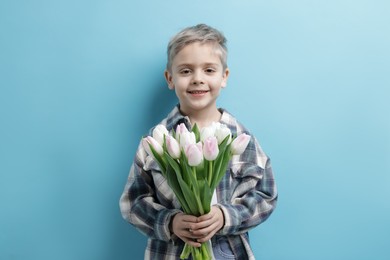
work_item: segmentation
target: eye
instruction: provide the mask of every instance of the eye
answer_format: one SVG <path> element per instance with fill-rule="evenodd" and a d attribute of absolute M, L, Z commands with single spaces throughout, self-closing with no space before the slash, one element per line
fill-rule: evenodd
<path fill-rule="evenodd" d="M 206 68 L 205 71 L 207 73 L 214 73 L 216 70 L 213 68 Z"/>
<path fill-rule="evenodd" d="M 191 72 L 191 70 L 187 68 L 183 68 L 185 69 L 181 69 L 179 72 L 179 73 L 184 75 L 192 73 Z"/>

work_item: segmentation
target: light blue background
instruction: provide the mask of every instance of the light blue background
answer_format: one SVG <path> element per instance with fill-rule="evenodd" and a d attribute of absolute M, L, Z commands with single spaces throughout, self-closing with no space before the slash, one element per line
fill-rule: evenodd
<path fill-rule="evenodd" d="M 389 259 L 390 223 L 390 79 L 390 3 L 384 0 L 260 1 L 129 1 L 119 0 L 51 1 L 47 0 L 25 1 L 2 0 L 0 4 L 0 227 L 0 259 L 59 260 L 81 260 L 142 259 L 146 238 L 121 218 L 118 204 L 136 148 L 141 136 L 168 113 L 176 102 L 174 94 L 167 89 L 163 77 L 166 44 L 172 35 L 186 26 L 204 22 L 221 29 L 228 38 L 230 75 L 229 85 L 221 94 L 219 104 L 238 117 L 259 139 L 263 148 L 272 159 L 280 196 L 277 209 L 268 221 L 251 231 L 251 240 L 257 259 L 308 259 Z"/>

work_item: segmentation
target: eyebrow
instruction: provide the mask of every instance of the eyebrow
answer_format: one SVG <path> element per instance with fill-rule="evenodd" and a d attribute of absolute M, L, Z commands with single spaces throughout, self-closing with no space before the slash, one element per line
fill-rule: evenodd
<path fill-rule="evenodd" d="M 185 63 L 177 65 L 178 68 L 185 67 L 191 67 L 194 65 L 189 63 L 188 63 Z M 201 64 L 201 66 L 217 66 L 220 64 L 216 63 L 209 62 L 207 63 Z"/>

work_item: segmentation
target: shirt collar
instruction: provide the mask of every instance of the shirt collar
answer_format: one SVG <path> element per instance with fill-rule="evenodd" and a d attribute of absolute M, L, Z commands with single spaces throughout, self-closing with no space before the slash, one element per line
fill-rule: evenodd
<path fill-rule="evenodd" d="M 189 131 L 192 127 L 189 117 L 184 115 L 180 112 L 180 103 L 173 108 L 173 110 L 167 115 L 166 127 L 169 131 L 173 129 L 176 129 L 176 126 L 182 123 L 184 123 Z M 224 124 L 229 127 L 232 131 L 232 132 L 236 132 L 236 121 L 234 117 L 226 110 L 222 108 L 218 108 L 222 115 L 219 123 Z"/>
<path fill-rule="evenodd" d="M 179 107 L 180 107 L 179 103 L 178 105 L 176 105 L 172 111 L 168 114 L 166 123 L 166 127 L 168 131 L 172 130 L 172 129 L 176 130 L 176 126 L 182 123 L 184 123 L 188 129 L 191 129 L 191 126 L 190 121 L 188 116 L 184 116 L 180 111 Z"/>

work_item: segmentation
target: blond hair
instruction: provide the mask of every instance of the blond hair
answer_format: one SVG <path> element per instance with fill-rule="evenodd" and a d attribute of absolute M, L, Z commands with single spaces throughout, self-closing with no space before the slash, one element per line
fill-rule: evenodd
<path fill-rule="evenodd" d="M 227 67 L 227 50 L 226 43 L 227 41 L 222 32 L 221 32 L 216 29 L 205 24 L 199 24 L 194 26 L 188 27 L 184 29 L 175 35 L 170 41 L 168 45 L 167 52 L 167 70 L 170 71 L 174 57 L 186 46 L 195 42 L 206 43 L 211 43 L 215 45 L 216 49 L 220 53 L 221 62 L 225 70 Z"/>

